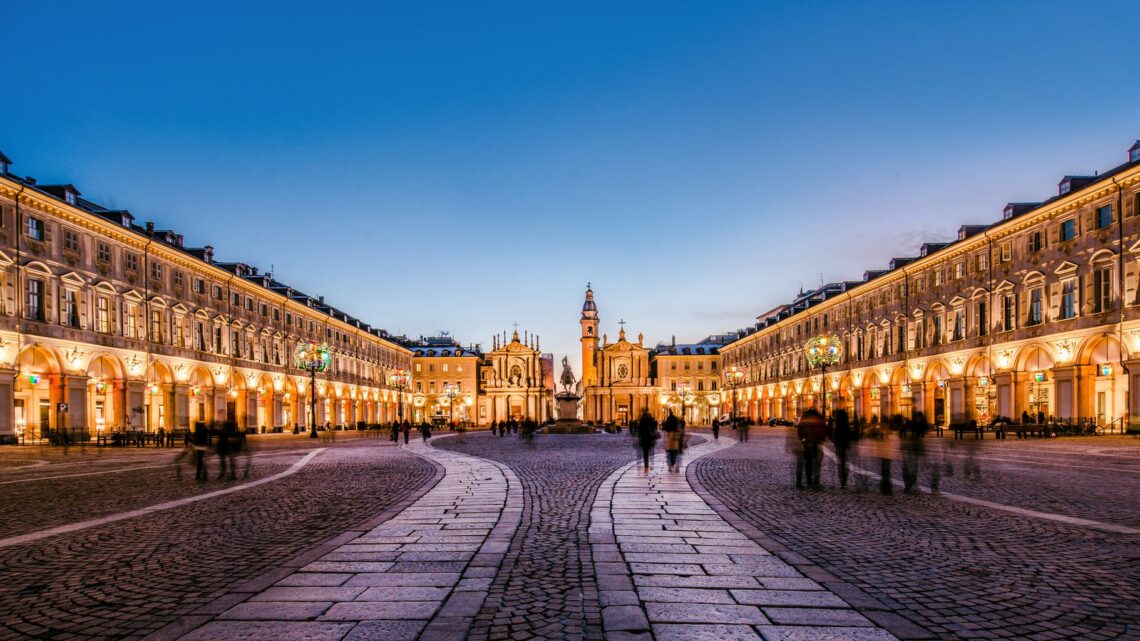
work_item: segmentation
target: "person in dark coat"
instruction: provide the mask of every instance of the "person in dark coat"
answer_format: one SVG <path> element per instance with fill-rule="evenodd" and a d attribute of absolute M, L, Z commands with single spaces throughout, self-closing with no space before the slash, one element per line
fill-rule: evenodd
<path fill-rule="evenodd" d="M 856 439 L 856 434 L 852 427 L 845 410 L 839 408 L 833 412 L 832 418 L 834 425 L 832 432 L 832 440 L 835 452 L 839 483 L 841 488 L 846 488 L 849 474 L 849 456 L 851 448 Z"/>
<path fill-rule="evenodd" d="M 712 433 L 714 437 L 714 441 L 719 441 L 720 426 L 719 417 L 713 417 L 711 424 Z"/>
<path fill-rule="evenodd" d="M 803 413 L 797 426 L 797 434 L 803 444 L 803 456 L 807 479 L 807 485 L 813 489 L 819 489 L 821 485 L 820 480 L 820 474 L 822 459 L 822 447 L 827 438 L 827 426 L 821 414 L 816 409 L 808 409 Z"/>
<path fill-rule="evenodd" d="M 650 459 L 656 442 L 659 437 L 658 430 L 658 423 L 650 414 L 647 409 L 643 409 L 641 415 L 637 421 L 636 426 L 638 445 L 641 450 L 644 470 L 648 472 L 650 465 Z"/>
<path fill-rule="evenodd" d="M 411 426 L 409 421 L 404 421 L 402 425 L 402 431 L 404 439 L 404 444 L 408 444 L 410 436 Z"/>
<path fill-rule="evenodd" d="M 426 422 L 421 422 L 420 426 L 420 430 L 423 442 L 426 443 L 431 435 L 430 425 Z"/>

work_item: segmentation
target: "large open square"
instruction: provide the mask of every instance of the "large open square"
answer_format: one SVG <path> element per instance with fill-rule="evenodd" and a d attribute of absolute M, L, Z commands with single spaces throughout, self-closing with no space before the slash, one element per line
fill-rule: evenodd
<path fill-rule="evenodd" d="M 393 445 L 386 437 L 341 434 L 319 441 L 287 435 L 254 438 L 247 459 L 238 457 L 238 480 L 216 479 L 220 461 L 208 458 L 209 481 L 193 481 L 190 462 L 163 448 L 29 448 L 0 450 L 0 488 L 6 506 L 0 539 L 4 552 L 0 638 L 85 639 L 876 639 L 1128 639 L 1140 634 L 1140 507 L 1140 441 L 1126 436 L 993 441 L 931 437 L 920 464 L 920 486 L 941 475 L 939 492 L 919 491 L 880 494 L 875 453 L 858 447 L 847 489 L 839 489 L 833 457 L 824 462 L 821 490 L 794 488 L 794 463 L 785 449 L 790 428 L 753 427 L 746 443 L 732 435 L 695 431 L 677 472 L 668 471 L 660 449 L 645 473 L 630 434 L 443 435 Z"/>
<path fill-rule="evenodd" d="M 44 0 L 0 5 L 6 85 L 0 104 L 0 641 L 1140 641 L 1140 95 L 1136 0 L 915 2 L 911 0 L 740 0 L 236 1 Z"/>

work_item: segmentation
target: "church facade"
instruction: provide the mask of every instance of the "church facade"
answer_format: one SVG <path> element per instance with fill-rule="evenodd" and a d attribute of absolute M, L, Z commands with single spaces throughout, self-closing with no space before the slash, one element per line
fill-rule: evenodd
<path fill-rule="evenodd" d="M 545 422 L 553 417 L 553 396 L 552 355 L 542 353 L 538 336 L 525 333 L 521 337 L 516 329 L 510 337 L 505 333 L 492 339 L 492 350 L 484 353 L 479 345 L 464 347 L 449 336 L 422 338 L 409 346 L 413 353 L 414 389 L 412 418 L 417 421 L 436 421 L 445 420 L 473 427 L 485 427 L 512 419 Z"/>

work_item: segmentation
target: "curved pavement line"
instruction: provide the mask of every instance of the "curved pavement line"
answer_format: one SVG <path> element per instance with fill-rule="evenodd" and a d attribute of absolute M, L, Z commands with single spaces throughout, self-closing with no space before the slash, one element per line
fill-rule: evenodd
<path fill-rule="evenodd" d="M 919 490 L 927 493 L 936 494 L 945 498 L 955 501 L 1007 512 L 1026 517 L 1052 521 L 1110 533 L 1135 535 L 1140 534 L 1140 528 L 1103 522 L 1053 513 L 1044 512 L 1008 505 L 944 491 L 933 492 L 929 486 L 919 485 Z M 882 479 L 879 474 L 856 465 L 848 464 L 851 469 L 876 480 Z M 825 453 L 830 459 L 835 460 L 834 452 L 825 449 Z"/>
<path fill-rule="evenodd" d="M 35 482 L 71 478 L 130 472 L 138 470 L 155 469 L 182 465 L 178 461 L 161 464 L 129 467 L 106 470 L 30 478 L 0 481 L 0 485 Z M 268 452 L 249 455 L 253 458 L 276 456 L 291 456 L 308 450 L 297 449 L 299 450 L 285 450 L 277 452 Z"/>
<path fill-rule="evenodd" d="M 58 535 L 107 524 L 174 508 L 200 501 L 248 489 L 272 482 L 295 474 L 326 448 L 317 448 L 285 470 L 270 476 L 250 482 L 203 494 L 158 504 L 125 512 L 54 527 L 21 535 L 0 539 L 0 548 L 18 545 Z"/>
<path fill-rule="evenodd" d="M 508 466 L 485 458 L 444 449 L 416 440 L 400 448 L 427 459 L 444 468 L 439 482 L 394 515 L 364 532 L 349 531 L 297 568 L 256 592 L 235 595 L 234 601 L 220 602 L 212 613 L 166 634 L 147 637 L 155 640 L 177 638 L 186 641 L 212 641 L 232 638 L 338 640 L 349 636 L 362 639 L 415 639 L 436 641 L 465 639 L 521 521 L 523 496 L 520 481 Z"/>
<path fill-rule="evenodd" d="M 689 482 L 685 471 L 693 461 L 736 443 L 727 438 L 688 448 L 677 473 L 664 471 L 664 456 L 656 456 L 650 473 L 640 472 L 640 460 L 614 471 L 599 489 L 591 511 L 590 538 L 606 635 L 616 638 L 667 639 L 729 638 L 740 641 L 767 639 L 844 639 L 850 641 L 897 641 L 897 637 L 856 611 L 848 602 L 753 540 L 732 522 L 721 517 Z"/>

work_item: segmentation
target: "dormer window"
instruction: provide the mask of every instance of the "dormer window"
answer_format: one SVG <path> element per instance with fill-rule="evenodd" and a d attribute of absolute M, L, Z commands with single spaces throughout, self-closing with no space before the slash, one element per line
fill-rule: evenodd
<path fill-rule="evenodd" d="M 1071 180 L 1067 177 L 1059 183 L 1058 190 L 1058 195 L 1065 195 L 1071 191 Z"/>
<path fill-rule="evenodd" d="M 71 191 L 65 191 L 65 200 L 68 204 L 72 205 L 76 205 L 76 194 Z"/>
<path fill-rule="evenodd" d="M 1140 139 L 1134 143 L 1134 144 L 1129 150 L 1129 162 L 1135 162 L 1140 161 Z M 6 165 L 0 164 L 0 169 L 3 169 L 6 174 Z"/>

